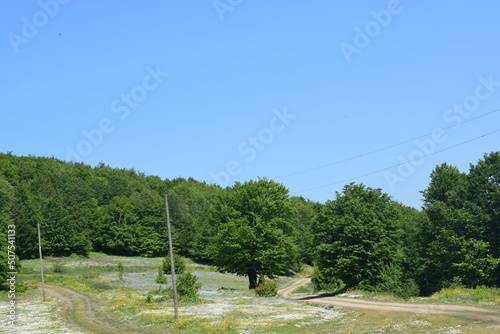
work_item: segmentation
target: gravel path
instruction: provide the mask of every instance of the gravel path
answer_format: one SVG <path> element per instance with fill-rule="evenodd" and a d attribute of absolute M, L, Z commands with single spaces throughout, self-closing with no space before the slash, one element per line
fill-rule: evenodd
<path fill-rule="evenodd" d="M 414 304 L 396 303 L 368 301 L 355 299 L 334 297 L 322 295 L 304 295 L 299 294 L 291 295 L 292 292 L 299 287 L 311 283 L 311 277 L 307 277 L 296 280 L 289 285 L 279 290 L 278 294 L 293 300 L 305 302 L 339 306 L 349 308 L 366 309 L 382 311 L 410 312 L 424 314 L 433 314 L 459 316 L 479 320 L 500 323 L 500 311 L 467 306 L 435 304 Z M 500 325 L 495 325 L 495 327 L 500 329 Z"/>

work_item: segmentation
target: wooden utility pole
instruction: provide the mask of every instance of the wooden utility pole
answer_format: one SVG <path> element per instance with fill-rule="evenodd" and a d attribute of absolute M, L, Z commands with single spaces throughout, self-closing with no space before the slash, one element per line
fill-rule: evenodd
<path fill-rule="evenodd" d="M 178 318 L 178 299 L 176 285 L 176 280 L 174 264 L 173 248 L 172 243 L 170 220 L 168 202 L 168 196 L 166 193 L 165 198 L 166 213 L 167 221 L 168 236 L 169 244 L 170 262 L 171 266 L 172 284 L 173 288 L 174 306 L 174 314 L 176 321 Z"/>
<path fill-rule="evenodd" d="M 44 280 L 43 263 L 42 256 L 41 241 L 40 224 L 37 224 L 38 234 L 39 251 L 40 261 L 40 270 L 41 274 L 42 288 L 43 302 L 45 302 L 45 289 Z"/>

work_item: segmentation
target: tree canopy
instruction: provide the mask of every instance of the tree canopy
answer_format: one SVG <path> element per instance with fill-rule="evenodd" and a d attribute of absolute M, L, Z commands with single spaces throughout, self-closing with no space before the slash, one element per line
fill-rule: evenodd
<path fill-rule="evenodd" d="M 314 223 L 313 228 L 316 247 L 316 264 L 321 277 L 336 279 L 348 287 L 365 287 L 375 286 L 379 281 L 379 274 L 384 265 L 393 265 L 400 267 L 402 260 L 402 256 L 400 243 L 401 235 L 398 225 L 398 215 L 395 205 L 387 194 L 382 193 L 379 189 L 373 189 L 362 185 L 350 184 L 345 186 L 342 193 L 337 193 L 335 201 L 327 201 Z M 322 284 L 332 283 L 327 281 Z"/>
<path fill-rule="evenodd" d="M 249 289 L 255 289 L 258 284 L 257 277 L 265 275 L 271 277 L 275 275 L 282 274 L 292 265 L 296 255 L 296 248 L 293 236 L 293 229 L 290 223 L 294 213 L 288 198 L 288 190 L 281 184 L 263 179 L 256 181 L 250 181 L 243 183 L 236 182 L 232 188 L 227 188 L 220 196 L 216 206 L 212 211 L 212 222 L 214 229 L 214 235 L 211 250 L 213 260 L 219 271 L 249 276 Z"/>

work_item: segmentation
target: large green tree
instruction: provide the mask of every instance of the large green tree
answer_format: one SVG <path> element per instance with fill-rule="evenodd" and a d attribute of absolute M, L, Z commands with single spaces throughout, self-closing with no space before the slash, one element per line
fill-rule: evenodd
<path fill-rule="evenodd" d="M 383 193 L 378 189 L 373 189 L 360 184 L 350 184 L 345 186 L 342 193 L 337 193 L 335 200 L 327 201 L 314 223 L 313 228 L 316 247 L 316 260 L 317 272 L 315 276 L 322 278 L 322 282 L 315 281 L 319 288 L 335 282 L 351 287 L 367 288 L 376 286 L 380 281 L 380 274 L 383 269 L 388 266 L 399 275 L 401 268 L 402 252 L 400 242 L 400 230 L 398 226 L 398 213 L 394 204 L 389 195 Z"/>
<path fill-rule="evenodd" d="M 242 183 L 236 182 L 232 188 L 225 189 L 220 196 L 217 204 L 212 211 L 212 220 L 214 236 L 210 248 L 213 260 L 219 271 L 248 276 L 250 289 L 257 288 L 259 279 L 265 276 L 272 277 L 283 273 L 293 265 L 296 254 L 296 248 L 293 235 L 294 232 L 291 223 L 294 211 L 288 199 L 288 190 L 281 184 L 265 179 Z"/>
<path fill-rule="evenodd" d="M 483 284 L 490 285 L 498 282 L 495 272 L 498 272 L 498 227 L 495 222 L 498 218 L 499 204 L 498 206 L 500 169 L 500 160 L 496 152 L 485 156 L 485 160 L 479 162 L 476 166 L 472 165 L 469 174 L 460 172 L 456 167 L 445 164 L 436 167 L 431 174 L 431 181 L 427 189 L 423 191 L 425 208 L 428 219 L 423 220 L 421 239 L 421 262 L 420 283 L 425 294 L 429 294 L 440 289 L 454 281 L 472 287 Z"/>

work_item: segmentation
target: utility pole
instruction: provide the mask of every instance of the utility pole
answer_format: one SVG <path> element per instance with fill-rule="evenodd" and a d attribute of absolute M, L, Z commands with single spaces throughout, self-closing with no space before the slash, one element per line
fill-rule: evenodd
<path fill-rule="evenodd" d="M 173 289 L 174 305 L 174 310 L 175 318 L 177 321 L 178 317 L 178 299 L 176 285 L 176 280 L 174 264 L 173 250 L 172 241 L 171 231 L 170 220 L 168 202 L 168 196 L 166 193 L 165 198 L 166 213 L 167 221 L 168 236 L 169 244 L 170 262 L 171 266 L 172 282 Z"/>
<path fill-rule="evenodd" d="M 41 241 L 40 224 L 37 224 L 38 234 L 39 251 L 40 261 L 40 270 L 41 274 L 42 288 L 43 302 L 45 302 L 45 289 L 44 280 L 43 263 L 42 256 Z"/>

